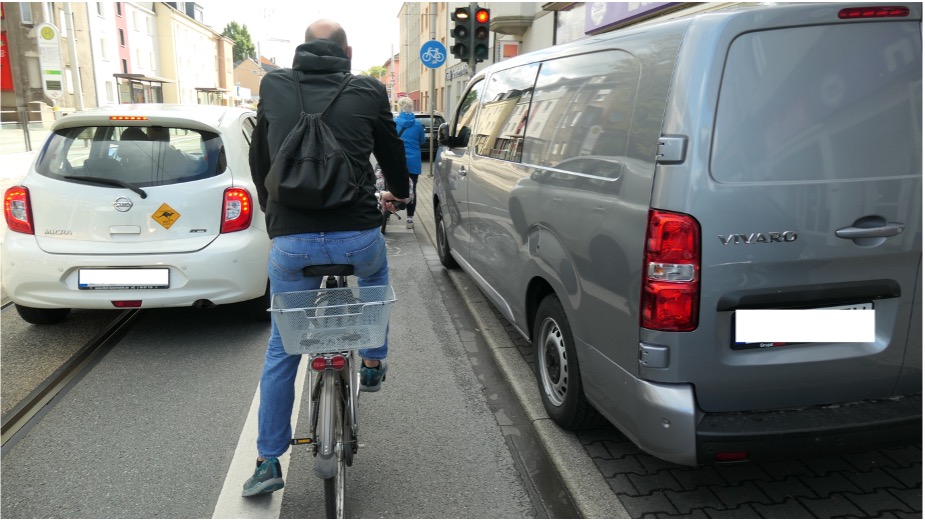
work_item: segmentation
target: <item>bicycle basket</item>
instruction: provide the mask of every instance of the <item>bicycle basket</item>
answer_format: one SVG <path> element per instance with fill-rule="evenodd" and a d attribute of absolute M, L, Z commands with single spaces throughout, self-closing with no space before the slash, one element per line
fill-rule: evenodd
<path fill-rule="evenodd" d="M 290 355 L 313 354 L 337 351 L 345 351 L 380 347 L 385 343 L 391 305 L 396 300 L 392 286 L 371 286 L 297 291 L 273 295 L 270 310 L 280 333 L 285 351 Z"/>

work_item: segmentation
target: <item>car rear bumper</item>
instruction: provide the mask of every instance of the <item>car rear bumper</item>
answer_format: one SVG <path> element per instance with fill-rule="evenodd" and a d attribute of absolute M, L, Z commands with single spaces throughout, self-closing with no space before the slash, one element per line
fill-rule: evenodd
<path fill-rule="evenodd" d="M 881 448 L 886 446 L 922 442 L 922 395 L 910 395 L 894 398 L 785 410 L 704 414 L 697 427 L 697 442 L 698 464 L 715 464 L 717 453 L 740 453 L 746 455 L 746 460 L 766 460 L 772 458 L 805 455 L 826 455 Z"/>
<path fill-rule="evenodd" d="M 82 255 L 50 254 L 40 250 L 33 236 L 7 232 L 4 238 L 2 253 L 2 280 L 4 289 L 14 303 L 30 307 L 47 308 L 114 309 L 113 301 L 142 300 L 141 308 L 188 307 L 198 300 L 208 300 L 217 305 L 240 302 L 260 297 L 266 292 L 268 255 L 271 242 L 264 231 L 254 229 L 221 235 L 205 248 L 196 252 L 134 255 Z M 130 268 L 156 267 L 169 269 L 169 289 L 148 289 L 82 290 L 78 288 L 78 271 L 82 268 Z"/>

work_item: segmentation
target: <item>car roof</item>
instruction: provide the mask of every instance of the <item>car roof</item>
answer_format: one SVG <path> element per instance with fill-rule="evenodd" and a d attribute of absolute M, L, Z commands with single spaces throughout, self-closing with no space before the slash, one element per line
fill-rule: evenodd
<path fill-rule="evenodd" d="M 237 107 L 191 104 L 147 104 L 130 104 L 110 105 L 72 113 L 55 122 L 51 130 L 103 124 L 117 124 L 129 126 L 178 126 L 196 128 L 216 132 L 241 116 L 249 114 L 256 115 L 253 110 Z M 112 120 L 119 116 L 147 118 L 139 123 L 129 119 Z"/>

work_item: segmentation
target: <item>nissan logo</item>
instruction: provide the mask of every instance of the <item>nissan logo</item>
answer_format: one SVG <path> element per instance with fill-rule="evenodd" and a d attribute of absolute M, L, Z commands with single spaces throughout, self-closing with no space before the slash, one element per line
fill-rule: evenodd
<path fill-rule="evenodd" d="M 122 212 L 127 212 L 134 206 L 131 200 L 125 197 L 120 197 L 114 201 L 113 206 L 117 211 Z"/>

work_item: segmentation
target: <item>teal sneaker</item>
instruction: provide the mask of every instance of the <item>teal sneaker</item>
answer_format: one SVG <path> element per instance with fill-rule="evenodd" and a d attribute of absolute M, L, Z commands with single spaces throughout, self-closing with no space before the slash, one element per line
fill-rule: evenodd
<path fill-rule="evenodd" d="M 386 360 L 380 360 L 380 363 L 378 367 L 368 367 L 363 363 L 360 370 L 361 382 L 360 390 L 364 392 L 375 392 L 379 391 L 382 382 L 386 379 L 387 365 Z"/>
<path fill-rule="evenodd" d="M 247 497 L 271 493 L 284 487 L 284 482 L 282 476 L 281 468 L 277 458 L 268 458 L 262 462 L 258 461 L 256 469 L 252 477 L 245 482 L 243 489 L 242 496 Z"/>

